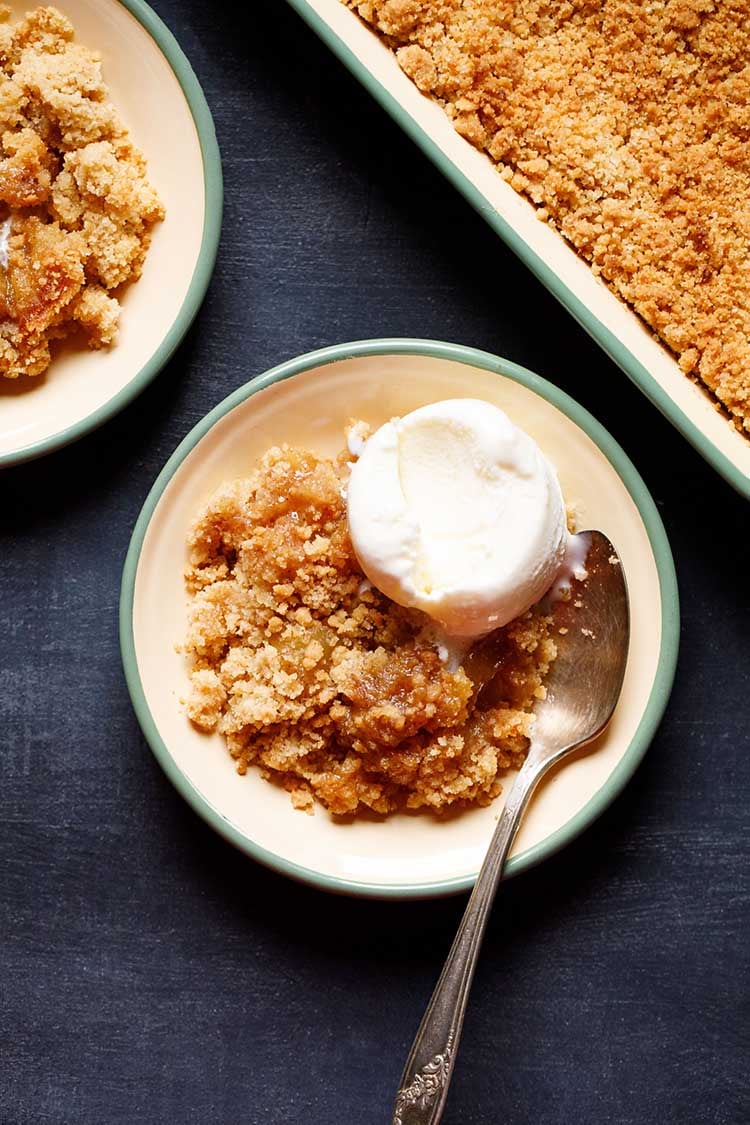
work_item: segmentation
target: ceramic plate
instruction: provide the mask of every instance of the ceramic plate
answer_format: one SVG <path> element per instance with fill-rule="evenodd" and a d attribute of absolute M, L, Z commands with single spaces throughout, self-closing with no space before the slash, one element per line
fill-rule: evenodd
<path fill-rule="evenodd" d="M 186 534 L 197 512 L 221 481 L 248 474 L 259 456 L 271 445 L 289 441 L 330 456 L 342 449 L 344 424 L 355 415 L 376 426 L 393 416 L 442 398 L 472 396 L 496 403 L 535 438 L 557 468 L 566 498 L 576 504 L 582 526 L 599 527 L 612 539 L 623 561 L 632 600 L 632 637 L 623 693 L 611 726 L 592 750 L 548 777 L 534 797 L 506 871 L 513 874 L 541 860 L 578 834 L 609 804 L 631 776 L 646 749 L 665 706 L 672 683 L 678 644 L 678 602 L 673 564 L 663 526 L 645 486 L 627 457 L 602 427 L 569 397 L 528 371 L 495 356 L 454 345 L 420 341 L 384 340 L 333 347 L 290 361 L 236 391 L 196 426 L 172 456 L 152 489 L 135 528 L 125 566 L 121 603 L 121 643 L 127 680 L 138 717 L 154 753 L 179 791 L 216 830 L 250 855 L 283 872 L 328 889 L 385 897 L 437 895 L 468 888 L 475 878 L 502 802 L 440 821 L 429 815 L 407 814 L 338 824 L 319 806 L 312 817 L 294 810 L 286 793 L 261 779 L 255 770 L 240 778 L 220 736 L 201 735 L 187 720 L 181 700 L 187 689 L 186 664 L 174 648 L 185 635 L 187 602 L 183 581 Z"/>
<path fill-rule="evenodd" d="M 210 112 L 193 71 L 169 30 L 142 0 L 59 0 L 57 6 L 72 21 L 78 42 L 102 53 L 104 77 L 113 101 L 147 161 L 149 176 L 166 206 L 166 219 L 157 225 L 141 279 L 127 288 L 123 297 L 119 341 L 111 350 L 99 351 L 69 347 L 55 357 L 45 376 L 13 380 L 0 379 L 0 464 L 13 464 L 44 454 L 81 437 L 120 410 L 160 371 L 184 336 L 204 296 L 215 260 L 221 222 L 222 182 L 220 159 Z M 13 3 L 13 18 L 21 16 L 30 4 Z"/>
<path fill-rule="evenodd" d="M 662 346 L 636 314 L 600 281 L 560 234 L 536 218 L 535 208 L 504 181 L 491 161 L 457 133 L 438 103 L 422 94 L 400 68 L 392 51 L 340 0 L 288 0 L 296 10 L 519 257 L 662 412 L 698 450 L 737 490 L 750 499 L 750 441 L 733 428 L 708 392 L 683 376 L 672 353 Z"/>

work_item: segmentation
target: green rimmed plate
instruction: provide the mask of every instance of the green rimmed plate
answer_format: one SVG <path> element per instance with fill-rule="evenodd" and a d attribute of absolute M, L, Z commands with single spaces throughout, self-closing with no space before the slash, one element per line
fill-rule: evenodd
<path fill-rule="evenodd" d="M 216 258 L 222 215 L 222 177 L 220 157 L 211 115 L 195 74 L 170 31 L 142 0 L 66 0 L 58 5 L 74 26 L 78 42 L 103 54 L 103 73 L 113 101 L 148 163 L 149 175 L 166 205 L 166 219 L 156 227 L 141 279 L 124 293 L 119 343 L 107 352 L 69 346 L 60 351 L 44 376 L 13 381 L 0 379 L 0 465 L 11 465 L 43 455 L 82 437 L 128 404 L 166 364 L 187 331 L 205 294 Z M 29 5 L 14 3 L 13 18 L 22 14 Z"/>
<path fill-rule="evenodd" d="M 716 407 L 716 400 L 682 373 L 672 353 L 664 348 L 635 313 L 598 278 L 559 233 L 537 219 L 535 208 L 502 179 L 493 163 L 454 130 L 452 123 L 436 101 L 423 95 L 400 68 L 392 51 L 340 0 L 287 0 L 317 34 L 506 243 L 614 361 L 702 455 L 738 492 L 750 499 L 750 439 L 739 432 Z"/>
<path fill-rule="evenodd" d="M 599 526 L 615 543 L 626 571 L 632 600 L 632 637 L 624 689 L 613 723 L 591 751 L 552 775 L 534 798 L 507 869 L 510 875 L 543 860 L 581 832 L 620 792 L 644 755 L 668 700 L 675 668 L 679 631 L 678 593 L 670 549 L 656 508 L 635 468 L 609 434 L 573 400 L 531 372 L 489 354 L 456 345 L 418 340 L 375 340 L 327 348 L 287 362 L 237 390 L 201 421 L 178 447 L 153 486 L 135 528 L 125 564 L 120 609 L 121 648 L 127 681 L 139 722 L 159 762 L 180 793 L 211 826 L 247 854 L 286 874 L 330 890 L 376 897 L 434 896 L 467 889 L 473 882 L 498 813 L 498 804 L 439 821 L 428 815 L 398 815 L 381 822 L 370 819 L 338 824 L 319 807 L 312 818 L 294 810 L 286 793 L 262 780 L 255 770 L 240 778 L 220 736 L 200 735 L 187 721 L 181 701 L 188 683 L 184 658 L 174 649 L 185 635 L 187 603 L 183 582 L 186 533 L 199 508 L 221 481 L 247 474 L 265 448 L 284 441 L 333 455 L 342 447 L 344 424 L 355 415 L 375 425 L 430 401 L 457 396 L 481 397 L 497 404 L 534 437 L 556 465 L 567 500 L 575 503 L 582 526 Z"/>

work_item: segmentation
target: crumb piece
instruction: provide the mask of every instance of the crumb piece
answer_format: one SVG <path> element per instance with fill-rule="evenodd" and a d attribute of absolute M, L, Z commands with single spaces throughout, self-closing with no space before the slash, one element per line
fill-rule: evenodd
<path fill-rule="evenodd" d="M 92 284 L 84 287 L 70 305 L 70 318 L 84 329 L 90 348 L 103 348 L 111 345 L 116 341 L 120 316 L 120 306 L 118 301 L 109 295 L 103 287 Z"/>
<path fill-rule="evenodd" d="M 191 676 L 191 689 L 189 698 L 187 702 L 187 713 L 190 719 L 201 729 L 205 731 L 213 731 L 217 725 L 220 713 L 226 701 L 226 692 L 217 674 L 210 669 L 204 668 L 193 672 Z"/>
<path fill-rule="evenodd" d="M 314 799 L 309 787 L 298 785 L 292 785 L 289 789 L 290 796 L 293 807 L 310 815 L 314 815 Z"/>
<path fill-rule="evenodd" d="M 437 80 L 437 68 L 429 52 L 416 44 L 412 44 L 396 51 L 396 56 L 400 65 L 405 72 L 423 92 L 430 92 L 434 87 Z"/>

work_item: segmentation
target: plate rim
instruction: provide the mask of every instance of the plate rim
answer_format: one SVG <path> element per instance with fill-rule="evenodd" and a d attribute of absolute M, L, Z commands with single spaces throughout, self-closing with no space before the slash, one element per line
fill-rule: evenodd
<path fill-rule="evenodd" d="M 157 729 L 146 700 L 138 668 L 133 627 L 135 581 L 143 543 L 155 509 L 177 469 L 208 432 L 233 409 L 263 389 L 314 368 L 349 359 L 398 354 L 447 359 L 474 366 L 520 383 L 562 411 L 592 439 L 616 472 L 637 507 L 646 530 L 657 569 L 662 609 L 662 620 L 658 662 L 651 691 L 634 736 L 624 754 L 600 790 L 561 828 L 507 862 L 502 878 L 508 878 L 530 868 L 559 851 L 593 823 L 624 789 L 646 752 L 668 703 L 676 669 L 680 628 L 679 595 L 673 558 L 663 523 L 645 483 L 624 450 L 594 416 L 556 386 L 522 366 L 479 349 L 447 342 L 406 338 L 383 338 L 345 343 L 311 351 L 276 366 L 233 391 L 192 428 L 167 461 L 150 490 L 134 527 L 123 569 L 119 613 L 120 647 L 126 682 L 141 730 L 162 769 L 180 794 L 211 827 L 242 852 L 279 873 L 324 890 L 370 898 L 391 899 L 434 898 L 471 889 L 477 874 L 438 880 L 391 885 L 327 875 L 284 858 L 248 838 L 199 792 L 178 766 Z"/>
<path fill-rule="evenodd" d="M 568 287 L 545 260 L 531 248 L 508 221 L 496 212 L 470 178 L 446 155 L 385 85 L 379 81 L 322 16 L 305 0 L 287 0 L 288 3 L 370 94 L 516 255 L 661 413 L 720 475 L 725 481 L 745 498 L 750 500 L 750 478 L 688 416 L 624 342 L 601 321 Z"/>
<path fill-rule="evenodd" d="M 205 202 L 202 238 L 192 277 L 184 301 L 163 340 L 139 371 L 110 399 L 78 421 L 49 436 L 0 455 L 0 468 L 22 464 L 67 446 L 102 425 L 136 398 L 164 367 L 179 346 L 198 312 L 212 276 L 218 251 L 223 213 L 223 176 L 220 153 L 213 120 L 206 98 L 194 70 L 172 32 L 145 0 L 113 0 L 132 14 L 154 41 L 175 75 L 186 100 L 196 128 L 202 160 Z"/>

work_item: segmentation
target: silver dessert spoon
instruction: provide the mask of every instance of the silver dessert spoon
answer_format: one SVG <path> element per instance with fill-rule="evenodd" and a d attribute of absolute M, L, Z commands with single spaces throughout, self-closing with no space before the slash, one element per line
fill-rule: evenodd
<path fill-rule="evenodd" d="M 446 963 L 421 1022 L 404 1069 L 394 1105 L 392 1125 L 435 1125 L 442 1117 L 477 959 L 490 911 L 506 859 L 526 807 L 541 778 L 562 759 L 598 736 L 610 722 L 621 690 L 629 647 L 629 608 L 625 576 L 611 541 L 599 531 L 580 533 L 589 537 L 585 581 L 572 580 L 570 600 L 557 600 L 550 605 L 557 656 L 546 679 L 547 696 L 537 704 L 528 755 L 508 795 Z M 467 669 L 474 680 L 480 701 L 492 688 L 492 677 L 498 666 L 489 640 L 474 659 L 474 666 Z"/>

